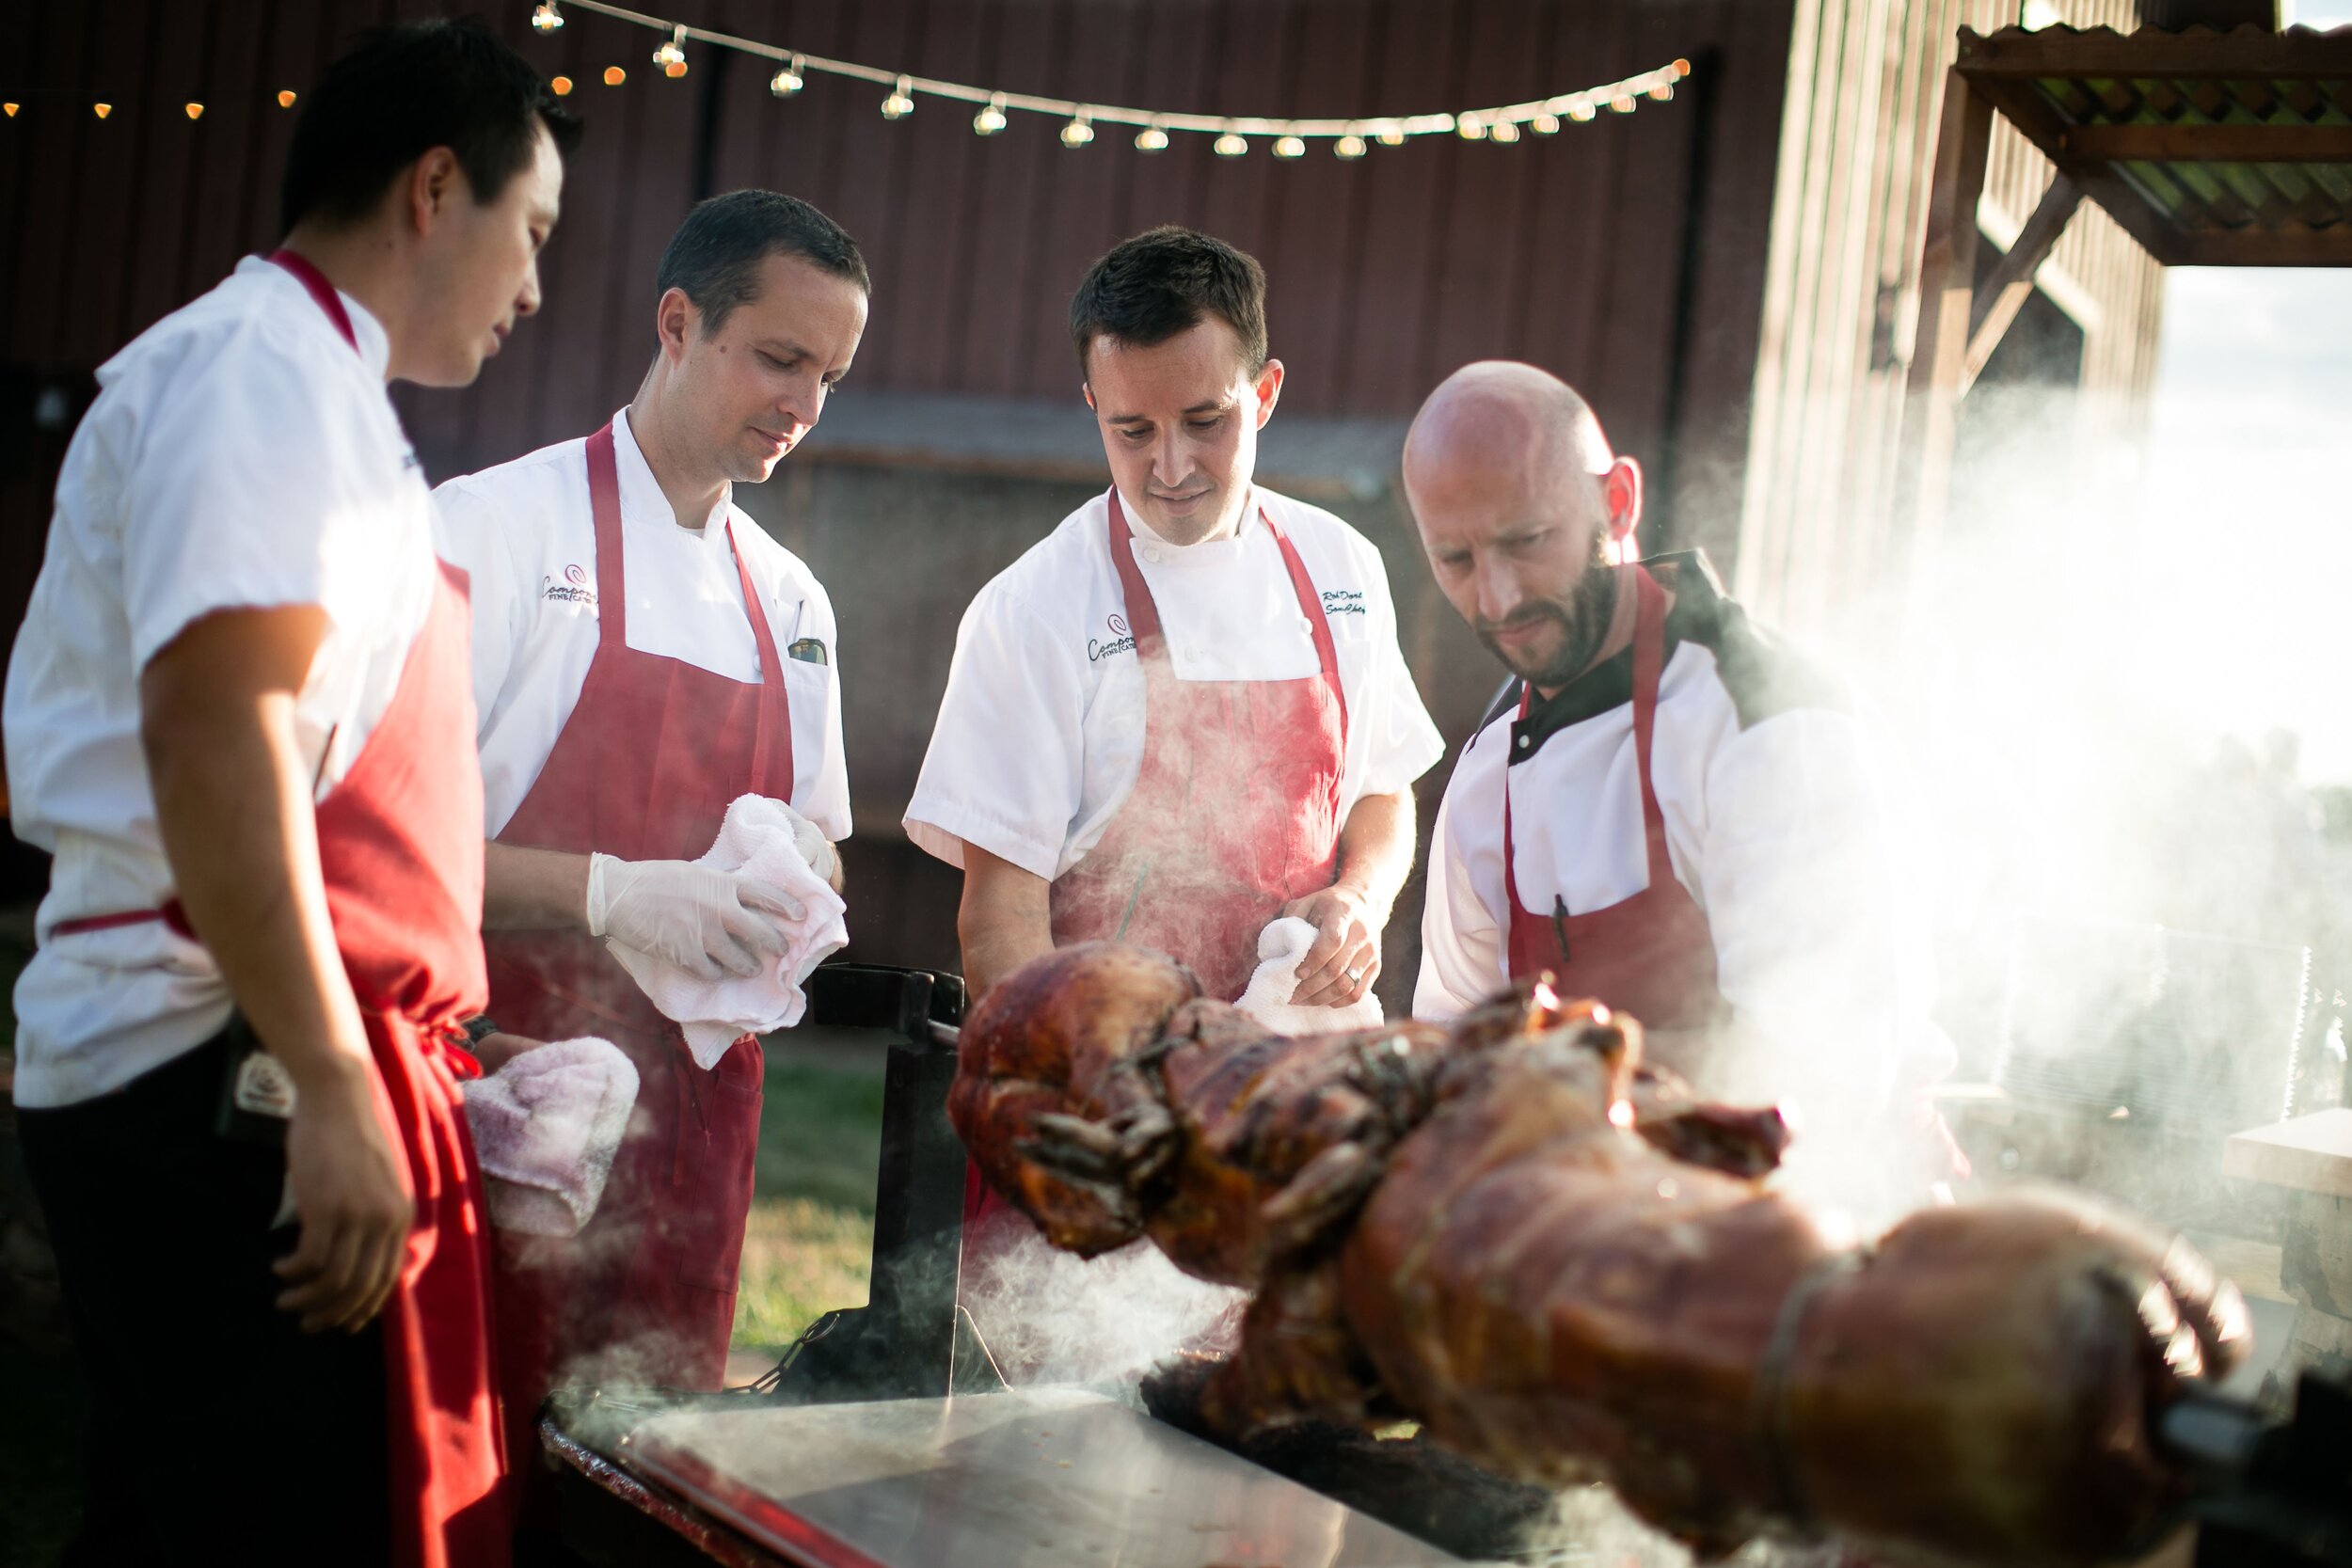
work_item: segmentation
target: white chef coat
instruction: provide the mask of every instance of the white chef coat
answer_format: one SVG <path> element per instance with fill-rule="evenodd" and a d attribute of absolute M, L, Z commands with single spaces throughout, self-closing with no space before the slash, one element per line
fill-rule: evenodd
<path fill-rule="evenodd" d="M 1708 916 L 1719 984 L 1742 1037 L 1771 1046 L 1724 1065 L 1724 1079 L 1702 1086 L 1726 1096 L 1804 1101 L 1807 1088 L 1835 1087 L 1838 1103 L 1883 1104 L 1899 1090 L 1915 1092 L 1950 1069 L 1950 1044 L 1928 1019 L 1934 992 L 1927 918 L 1889 757 L 1848 690 L 1751 624 L 1695 557 L 1667 558 L 1677 566 L 1653 745 L 1652 776 L 1675 875 Z M 1506 981 L 1509 914 L 1503 870 L 1502 791 L 1508 784 L 1518 896 L 1528 910 L 1589 913 L 1619 904 L 1648 885 L 1627 649 L 1518 717 L 1517 683 L 1463 749 L 1437 816 L 1426 889 L 1415 1016 L 1441 1020 L 1464 1012 Z"/>
<path fill-rule="evenodd" d="M 278 265 L 254 256 L 214 290 L 154 325 L 100 369 L 101 392 L 72 437 L 60 476 L 43 562 L 8 673 L 5 712 L 7 765 L 15 832 L 55 854 L 50 890 L 36 919 L 40 948 L 17 985 L 17 1103 L 35 1108 L 76 1102 L 119 1087 L 217 1033 L 232 1009 L 230 994 L 206 951 L 154 922 L 53 936 L 61 920 L 158 908 L 173 894 L 140 743 L 137 678 L 147 662 L 191 623 L 221 609 L 318 605 L 330 624 L 295 705 L 295 729 L 323 800 L 348 770 L 389 701 L 433 598 L 429 490 L 386 392 L 387 333 L 358 301 L 342 296 L 359 345 L 357 355 L 300 281 Z"/>
<path fill-rule="evenodd" d="M 1109 545 L 1106 492 L 1089 500 L 982 589 L 964 615 L 935 729 L 904 823 L 912 840 L 935 856 L 960 867 L 967 842 L 1049 880 L 1069 870 L 1097 843 L 1137 781 L 1145 740 L 1144 685 Z M 1424 710 L 1398 646 L 1395 615 L 1379 550 L 1335 515 L 1257 486 L 1234 537 L 1185 546 L 1168 545 L 1140 521 L 1132 501 L 1121 502 L 1136 563 L 1155 601 L 1175 677 L 1194 681 L 1281 680 L 1313 676 L 1320 667 L 1310 625 L 1260 506 L 1270 512 L 1298 552 L 1330 625 L 1348 719 L 1341 787 L 1342 820 L 1360 798 L 1400 792 L 1443 754 L 1443 740 Z"/>
<path fill-rule="evenodd" d="M 578 700 L 599 641 L 596 558 L 583 436 L 437 486 L 436 537 L 443 558 L 472 577 L 473 672 L 488 837 L 502 832 L 533 786 Z M 849 836 L 851 825 L 841 727 L 836 626 L 829 597 L 811 572 L 727 497 L 696 530 L 682 528 L 637 445 L 623 409 L 612 421 L 628 595 L 626 640 L 632 650 L 673 658 L 747 685 L 761 682 L 758 653 L 725 523 L 729 521 L 784 660 L 795 770 L 789 802 L 835 842 Z M 787 654 L 795 643 L 822 653 L 822 662 Z"/>

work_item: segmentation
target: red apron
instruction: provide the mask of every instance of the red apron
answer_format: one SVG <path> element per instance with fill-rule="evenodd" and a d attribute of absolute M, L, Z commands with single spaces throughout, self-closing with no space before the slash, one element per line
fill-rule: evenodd
<path fill-rule="evenodd" d="M 1213 997 L 1237 1000 L 1256 969 L 1258 936 L 1286 903 L 1330 886 L 1335 872 L 1347 719 L 1334 641 L 1317 592 L 1295 546 L 1267 513 L 1260 514 L 1280 553 L 1319 658 L 1316 675 L 1292 680 L 1191 682 L 1176 679 L 1152 594 L 1135 559 L 1134 540 L 1115 487 L 1108 496 L 1108 544 L 1145 684 L 1145 743 L 1136 785 L 1090 852 L 1049 886 L 1052 933 L 1057 945 L 1107 939 L 1160 949 L 1191 967 Z M 1005 1207 L 974 1168 L 967 1181 L 967 1224 Z"/>
<path fill-rule="evenodd" d="M 501 1356 L 518 1459 L 531 1450 L 530 1416 L 580 1356 L 608 1356 L 598 1370 L 635 1382 L 713 1389 L 723 1381 L 753 1174 L 765 1063 L 756 1038 L 740 1038 L 711 1071 L 695 1066 L 677 1025 L 660 1014 L 598 940 L 576 931 L 512 931 L 487 934 L 492 1012 L 503 1029 L 546 1039 L 601 1035 L 628 1053 L 640 1072 L 640 1096 L 596 1215 L 574 1239 L 499 1236 Z M 627 645 L 624 543 L 612 429 L 606 425 L 585 445 L 595 536 L 599 641 L 575 707 L 534 784 L 498 841 L 580 854 L 598 851 L 628 860 L 695 859 L 710 849 L 730 802 L 747 792 L 788 799 L 793 784 L 791 730 L 781 655 L 730 525 L 729 537 L 759 655 L 761 682 L 750 685 Z"/>
<path fill-rule="evenodd" d="M 1503 793 L 1504 873 L 1509 913 L 1509 974 L 1516 979 L 1549 970 L 1564 995 L 1595 997 L 1659 1031 L 1715 1028 L 1730 1017 L 1730 1007 L 1717 987 L 1715 952 L 1707 917 L 1672 871 L 1662 814 L 1653 787 L 1652 762 L 1656 712 L 1664 659 L 1665 594 L 1646 569 L 1636 567 L 1637 610 L 1633 639 L 1633 723 L 1648 877 L 1645 889 L 1609 909 L 1570 914 L 1561 897 L 1543 914 L 1526 910 L 1518 892 L 1507 771 Z M 1523 690 L 1518 715 L 1526 718 L 1533 688 Z"/>
<path fill-rule="evenodd" d="M 483 894 L 482 784 L 476 765 L 465 574 L 438 563 L 432 603 L 390 701 L 346 774 L 316 811 L 316 830 L 327 908 L 416 1195 L 417 1214 L 399 1280 L 382 1313 L 394 1559 L 405 1568 L 495 1568 L 509 1561 L 511 1520 L 492 1343 L 488 1228 L 457 1079 L 479 1075 L 457 1022 L 481 1010 L 487 992 L 479 931 Z M 335 290 L 305 259 L 282 249 L 270 259 L 298 277 L 356 351 L 356 335 Z M 195 938 L 176 899 L 165 908 L 60 924 L 58 934 L 159 918 Z"/>
<path fill-rule="evenodd" d="M 1656 1030 L 1712 1031 L 1729 1022 L 1733 1009 L 1718 989 L 1715 951 L 1707 916 L 1673 873 L 1661 809 L 1653 788 L 1652 763 L 1656 712 L 1664 659 L 1665 594 L 1645 568 L 1636 568 L 1637 611 L 1633 641 L 1633 717 L 1648 880 L 1643 891 L 1611 908 L 1581 914 L 1570 913 L 1557 897 L 1552 912 L 1539 914 L 1525 908 L 1518 893 L 1507 771 L 1503 799 L 1505 889 L 1510 911 L 1509 973 L 1516 979 L 1550 970 L 1563 995 L 1596 997 Z M 1932 1103 L 1922 1096 L 1902 1108 L 1887 1132 L 1891 1163 L 1924 1184 L 1967 1178 L 1970 1167 Z M 1520 719 L 1529 711 L 1532 689 L 1521 693 Z"/>

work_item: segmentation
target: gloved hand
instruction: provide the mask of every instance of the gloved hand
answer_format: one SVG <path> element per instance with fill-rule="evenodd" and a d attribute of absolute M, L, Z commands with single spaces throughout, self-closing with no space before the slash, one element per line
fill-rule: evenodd
<path fill-rule="evenodd" d="M 834 845 L 814 822 L 785 802 L 779 801 L 793 825 L 794 847 L 819 879 L 831 885 L 835 883 L 839 874 L 840 862 Z"/>
<path fill-rule="evenodd" d="M 783 958 L 786 943 L 775 919 L 796 922 L 806 919 L 806 907 L 785 892 L 755 879 L 682 861 L 630 862 L 593 853 L 584 907 L 590 933 L 664 959 L 703 980 L 749 976 Z"/>

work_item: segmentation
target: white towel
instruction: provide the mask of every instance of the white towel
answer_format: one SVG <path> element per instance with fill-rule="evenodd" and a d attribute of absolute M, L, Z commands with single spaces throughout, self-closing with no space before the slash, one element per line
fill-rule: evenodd
<path fill-rule="evenodd" d="M 604 1038 L 581 1037 L 544 1044 L 514 1056 L 496 1072 L 466 1086 L 463 1103 L 485 1181 L 492 1226 L 527 1234 L 564 1237 L 578 1233 L 596 1210 L 638 1092 L 640 1076 L 628 1056 Z"/>
<path fill-rule="evenodd" d="M 770 916 L 786 939 L 786 953 L 772 967 L 750 976 L 706 980 L 659 958 L 611 941 L 607 946 L 662 1014 L 680 1023 L 692 1057 L 705 1070 L 713 1068 L 738 1038 L 797 1024 L 806 1008 L 802 984 L 822 959 L 848 944 L 844 901 L 816 872 L 795 838 L 805 819 L 782 801 L 748 794 L 730 804 L 713 847 L 695 863 L 732 873 L 740 873 L 785 892 L 806 908 L 805 918 L 796 922 Z"/>
<path fill-rule="evenodd" d="M 1304 919 L 1285 915 L 1270 923 L 1262 932 L 1258 945 L 1260 963 L 1236 1006 L 1262 1024 L 1290 1036 L 1379 1026 L 1385 1020 L 1380 1002 L 1369 991 L 1356 1003 L 1343 1007 L 1295 1005 L 1290 1001 L 1297 987 L 1300 963 L 1315 939 L 1315 927 Z"/>

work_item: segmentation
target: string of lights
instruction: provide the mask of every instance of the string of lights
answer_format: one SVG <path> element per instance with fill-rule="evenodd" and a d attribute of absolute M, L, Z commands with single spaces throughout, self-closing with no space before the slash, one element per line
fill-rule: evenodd
<path fill-rule="evenodd" d="M 691 69 L 685 47 L 691 41 L 761 57 L 779 65 L 768 85 L 773 96 L 789 99 L 802 91 L 814 71 L 887 87 L 879 110 L 885 120 L 904 119 L 915 112 L 918 94 L 977 106 L 971 128 L 984 138 L 1005 131 L 1014 111 L 1060 119 L 1059 140 L 1073 150 L 1094 142 L 1098 124 L 1133 127 L 1135 148 L 1147 153 L 1166 150 L 1176 134 L 1210 135 L 1214 152 L 1226 157 L 1245 156 L 1254 141 L 1269 141 L 1276 158 L 1302 158 L 1311 141 L 1327 140 L 1341 159 L 1361 158 L 1374 144 L 1392 146 L 1433 135 L 1513 144 L 1524 135 L 1553 135 L 1566 124 L 1591 122 L 1603 111 L 1630 115 L 1643 100 L 1667 102 L 1692 67 L 1681 59 L 1622 80 L 1518 103 L 1454 112 L 1342 119 L 1220 116 L 1163 112 L 992 89 L 822 56 L 682 24 L 599 0 L 537 0 L 531 23 L 544 36 L 563 28 L 566 6 L 630 23 L 666 36 L 653 52 L 652 62 L 667 79 L 683 78 Z M 602 80 L 616 87 L 627 79 L 622 67 L 606 68 Z M 569 90 L 568 79 L 556 78 L 559 90 Z"/>

